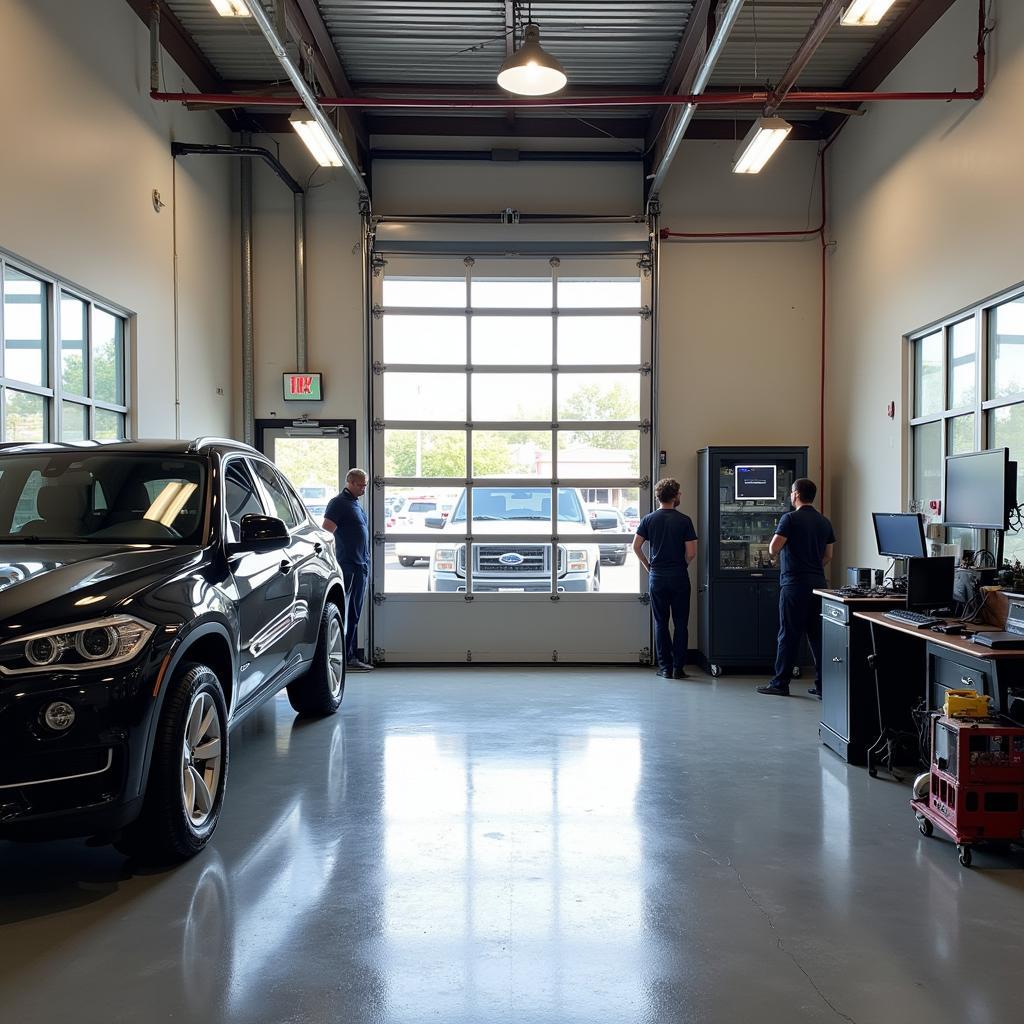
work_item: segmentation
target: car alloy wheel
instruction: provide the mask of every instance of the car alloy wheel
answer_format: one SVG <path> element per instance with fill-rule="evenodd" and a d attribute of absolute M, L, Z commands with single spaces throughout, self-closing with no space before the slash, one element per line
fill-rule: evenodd
<path fill-rule="evenodd" d="M 221 778 L 222 752 L 221 721 L 212 697 L 209 693 L 201 691 L 194 696 L 188 713 L 182 750 L 181 781 L 181 795 L 185 814 L 194 828 L 200 828 L 206 823 L 216 803 Z"/>
<path fill-rule="evenodd" d="M 338 699 L 343 689 L 345 678 L 345 637 L 340 619 L 333 615 L 329 620 L 327 636 L 327 642 L 330 692 L 333 698 Z"/>

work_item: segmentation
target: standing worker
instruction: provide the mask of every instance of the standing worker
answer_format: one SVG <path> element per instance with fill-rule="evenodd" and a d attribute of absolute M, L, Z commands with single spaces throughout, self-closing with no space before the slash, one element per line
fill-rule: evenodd
<path fill-rule="evenodd" d="M 770 683 L 755 688 L 761 694 L 788 696 L 790 679 L 798 657 L 801 640 L 807 635 L 815 667 L 815 685 L 807 692 L 821 698 L 821 600 L 813 594 L 813 590 L 827 586 L 824 567 L 831 561 L 835 539 L 831 522 L 813 507 L 817 489 L 814 481 L 801 477 L 793 483 L 790 496 L 794 510 L 783 515 L 777 525 L 769 546 L 769 554 L 781 560 L 779 611 L 779 627 L 775 673 Z"/>
<path fill-rule="evenodd" d="M 369 671 L 373 666 L 357 658 L 357 630 L 369 574 L 369 544 L 367 515 L 357 500 L 365 493 L 368 475 L 362 469 L 352 468 L 347 472 L 345 488 L 330 501 L 325 511 L 322 527 L 334 535 L 338 561 L 342 570 L 347 596 L 346 662 L 348 670 Z"/>
<path fill-rule="evenodd" d="M 689 563 L 696 557 L 697 537 L 691 518 L 678 511 L 680 487 L 678 480 L 668 478 L 658 481 L 654 489 L 660 507 L 643 518 L 637 527 L 632 547 L 642 565 L 649 571 L 649 590 L 655 626 L 655 646 L 659 677 L 681 679 L 686 677 L 685 666 L 688 650 L 688 624 L 691 591 L 688 569 Z M 649 557 L 645 557 L 643 550 L 645 543 L 649 546 Z M 674 637 L 670 631 L 670 617 L 674 628 Z"/>

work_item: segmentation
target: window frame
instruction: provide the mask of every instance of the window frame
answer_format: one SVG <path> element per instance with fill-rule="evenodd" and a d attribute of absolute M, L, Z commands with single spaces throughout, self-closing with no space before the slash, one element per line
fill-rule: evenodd
<path fill-rule="evenodd" d="M 0 247 L 0 441 L 8 441 L 5 435 L 8 392 L 30 393 L 44 400 L 44 442 L 63 443 L 64 401 L 86 408 L 86 440 L 96 440 L 96 411 L 106 411 L 122 417 L 123 431 L 121 439 L 131 438 L 135 432 L 132 379 L 135 332 L 135 316 L 131 311 Z M 46 365 L 49 384 L 45 387 L 21 381 L 7 376 L 5 363 L 6 347 L 5 309 L 7 268 L 39 281 L 45 289 Z M 93 339 L 93 317 L 98 309 L 121 323 L 121 358 L 123 405 L 95 398 Z M 61 323 L 61 300 L 64 295 L 85 304 L 83 351 L 87 395 L 66 391 L 63 384 Z"/>

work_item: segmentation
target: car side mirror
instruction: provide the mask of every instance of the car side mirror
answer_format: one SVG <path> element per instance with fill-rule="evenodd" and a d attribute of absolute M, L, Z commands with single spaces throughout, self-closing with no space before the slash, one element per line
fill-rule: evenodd
<path fill-rule="evenodd" d="M 290 541 L 288 529 L 283 520 L 275 517 L 248 513 L 241 518 L 239 541 L 229 545 L 230 552 L 269 552 L 286 548 Z"/>

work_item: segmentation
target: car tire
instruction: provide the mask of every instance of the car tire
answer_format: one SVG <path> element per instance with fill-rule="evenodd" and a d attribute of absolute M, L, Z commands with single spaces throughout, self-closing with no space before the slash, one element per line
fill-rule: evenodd
<path fill-rule="evenodd" d="M 184 860 L 200 852 L 213 835 L 219 819 L 227 783 L 229 761 L 228 716 L 222 686 L 215 672 L 206 664 L 192 663 L 184 665 L 169 684 L 157 730 L 142 814 L 115 845 L 129 855 L 160 862 Z"/>
<path fill-rule="evenodd" d="M 399 562 L 401 566 L 406 567 L 412 567 L 415 563 L 416 559 L 414 557 L 404 556 L 399 556 Z"/>
<path fill-rule="evenodd" d="M 336 713 L 343 699 L 346 675 L 345 628 L 341 613 L 337 605 L 329 601 L 324 606 L 312 663 L 308 671 L 287 687 L 287 695 L 292 708 L 300 714 L 324 716 Z"/>

